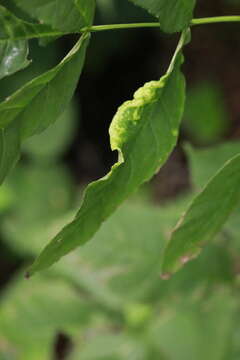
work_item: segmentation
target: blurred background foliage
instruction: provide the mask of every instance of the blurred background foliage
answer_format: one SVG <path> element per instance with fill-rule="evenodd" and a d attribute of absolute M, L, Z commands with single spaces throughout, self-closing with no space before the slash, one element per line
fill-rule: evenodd
<path fill-rule="evenodd" d="M 165 35 L 155 29 L 131 30 L 101 33 L 93 35 L 84 71 L 73 102 L 57 122 L 41 135 L 30 139 L 24 147 L 21 161 L 0 189 L 0 360 L 49 360 L 53 359 L 86 360 L 208 360 L 240 360 L 240 310 L 239 299 L 240 275 L 239 208 L 230 218 L 224 229 L 199 257 L 168 281 L 160 279 L 161 254 L 171 231 L 194 194 L 202 188 L 213 174 L 226 160 L 240 151 L 240 68 L 239 24 L 222 24 L 193 28 L 192 44 L 187 47 L 185 69 L 188 85 L 187 102 L 179 144 L 166 165 L 154 179 L 130 199 L 108 220 L 90 243 L 69 255 L 49 270 L 26 281 L 23 276 L 24 270 L 48 241 L 73 215 L 80 202 L 84 185 L 106 173 L 115 160 L 116 154 L 110 152 L 108 128 L 117 107 L 145 82 L 159 77 L 166 68 L 178 37 Z M 43 46 L 32 40 L 30 55 L 32 63 L 27 69 L 1 81 L 0 99 L 3 99 L 28 80 L 50 68 L 60 60 L 76 40 L 75 36 L 68 36 Z M 97 0 L 96 24 L 149 21 L 153 19 L 143 11 L 124 0 Z M 195 17 L 234 14 L 239 14 L 240 0 L 198 1 Z M 0 0 L 0 4 L 7 7 L 24 19 L 27 15 L 18 11 L 11 0 Z"/>

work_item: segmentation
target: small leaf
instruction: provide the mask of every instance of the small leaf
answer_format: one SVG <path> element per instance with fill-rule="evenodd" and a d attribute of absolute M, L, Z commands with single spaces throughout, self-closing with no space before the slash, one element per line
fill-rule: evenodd
<path fill-rule="evenodd" d="M 27 67 L 30 63 L 31 62 L 27 59 L 28 53 L 28 46 L 27 41 L 22 40 L 14 41 L 9 40 L 9 41 L 0 42 L 0 79 L 1 79 Z"/>
<path fill-rule="evenodd" d="M 4 131 L 10 125 L 17 128 L 17 135 L 20 139 L 20 143 L 26 138 L 43 131 L 56 120 L 65 109 L 71 100 L 84 64 L 86 50 L 89 40 L 89 35 L 85 33 L 65 58 L 54 68 L 29 82 L 15 93 L 0 104 L 0 128 Z M 4 169 L 8 169 L 12 166 L 14 160 L 8 157 Z M 0 176 L 2 180 L 8 172 L 5 170 Z"/>
<path fill-rule="evenodd" d="M 67 253 L 90 240 L 102 224 L 128 196 L 132 193 L 143 183 L 151 178 L 165 162 L 175 146 L 177 141 L 180 122 L 184 108 L 185 92 L 185 81 L 180 69 L 183 60 L 181 51 L 188 37 L 188 31 L 183 33 L 177 49 L 166 75 L 158 81 L 153 81 L 146 84 L 135 93 L 133 100 L 125 102 L 117 111 L 110 128 L 111 150 L 118 150 L 119 160 L 105 177 L 90 184 L 87 189 L 80 209 L 73 222 L 66 226 L 43 251 L 33 265 L 30 271 L 32 273 L 47 268 Z"/>
<path fill-rule="evenodd" d="M 54 36 L 64 34 L 64 33 L 54 31 L 50 26 L 30 23 L 23 20 L 17 17 L 4 7 L 0 5 L 0 43 L 4 43 L 6 41 L 14 41 L 28 39 L 36 37 L 49 36 Z"/>
<path fill-rule="evenodd" d="M 161 28 L 166 32 L 175 32 L 180 31 L 187 27 L 188 27 L 189 23 L 193 16 L 193 11 L 195 4 L 196 0 L 128 0 L 136 4 L 147 10 L 153 15 L 159 18 Z"/>
<path fill-rule="evenodd" d="M 231 213 L 237 206 L 240 200 L 240 189 L 239 185 L 240 179 L 240 155 L 237 155 L 226 163 L 222 169 L 214 176 L 203 190 L 194 200 L 174 232 L 170 241 L 165 251 L 162 268 L 162 273 L 167 274 L 175 272 L 187 262 L 199 254 L 203 245 L 214 237 L 225 223 Z"/>
<path fill-rule="evenodd" d="M 27 59 L 28 55 L 28 44 L 27 40 L 33 38 L 45 38 L 63 35 L 64 33 L 53 31 L 51 27 L 45 25 L 33 24 L 24 21 L 18 18 L 4 7 L 0 5 L 0 79 L 4 77 L 12 74 L 27 67 L 31 62 Z"/>
<path fill-rule="evenodd" d="M 58 30 L 71 32 L 78 31 L 82 28 L 88 26 L 92 24 L 94 15 L 95 7 L 95 0 L 37 0 L 14 0 L 17 5 L 31 16 L 39 20 L 43 24 L 47 24 Z"/>
<path fill-rule="evenodd" d="M 25 28 L 22 21 L 17 18 L 6 9 L 0 5 L 0 80 L 4 77 L 12 74 L 28 66 L 30 62 L 27 60 L 28 52 L 28 45 L 27 41 L 18 39 L 17 38 L 19 35 Z"/>

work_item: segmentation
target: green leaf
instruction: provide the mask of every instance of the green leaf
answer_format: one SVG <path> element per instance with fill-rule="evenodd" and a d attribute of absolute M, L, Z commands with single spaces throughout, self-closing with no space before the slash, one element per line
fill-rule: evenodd
<path fill-rule="evenodd" d="M 71 143 L 74 133 L 76 130 L 76 120 L 79 120 L 79 117 L 77 113 L 77 105 L 73 102 L 65 111 L 54 124 L 47 129 L 42 133 L 38 135 L 32 137 L 26 140 L 23 147 L 24 152 L 27 152 L 28 156 L 35 161 L 53 162 L 63 154 Z"/>
<path fill-rule="evenodd" d="M 180 69 L 183 60 L 181 51 L 189 35 L 188 31 L 183 33 L 177 49 L 166 75 L 158 81 L 153 81 L 146 84 L 135 93 L 133 100 L 125 102 L 117 111 L 110 128 L 111 150 L 118 150 L 119 160 L 105 177 L 90 184 L 86 191 L 81 208 L 72 223 L 68 224 L 52 241 L 43 251 L 30 269 L 30 273 L 45 269 L 72 250 L 90 240 L 102 224 L 128 196 L 132 193 L 143 183 L 151 178 L 165 162 L 175 146 L 177 141 L 180 121 L 183 113 L 185 96 L 185 81 Z"/>
<path fill-rule="evenodd" d="M 218 145 L 205 148 L 196 149 L 191 147 L 190 145 L 184 146 L 187 154 L 190 167 L 191 177 L 193 186 L 197 189 L 201 189 L 220 167 L 222 167 L 227 160 L 231 158 L 240 153 L 240 141 L 228 141 Z M 232 251 L 239 251 L 239 240 L 240 228 L 239 219 L 240 203 L 231 215 L 225 225 L 223 231 L 223 236 L 231 238 L 232 241 L 227 243 L 231 246 Z"/>
<path fill-rule="evenodd" d="M 31 62 L 27 60 L 28 52 L 28 45 L 27 41 L 23 40 L 16 39 L 21 32 L 21 35 L 25 29 L 27 33 L 27 27 L 23 26 L 24 22 L 17 18 L 6 9 L 0 5 L 0 80 L 4 77 L 12 74 L 28 66 Z"/>
<path fill-rule="evenodd" d="M 43 131 L 56 120 L 65 109 L 71 100 L 84 64 L 86 50 L 89 40 L 89 35 L 85 33 L 65 58 L 54 68 L 29 82 L 15 93 L 0 104 L 0 128 L 4 130 L 10 126 L 18 128 L 16 136 L 20 138 L 20 144 L 25 138 L 39 133 Z M 12 167 L 12 162 L 10 158 L 5 168 Z M 7 172 L 1 174 L 0 178 L 3 179 Z"/>
<path fill-rule="evenodd" d="M 36 38 L 46 38 L 58 36 L 63 35 L 64 33 L 55 31 L 50 27 L 46 25 L 35 24 L 29 23 L 18 18 L 4 7 L 0 5 L 0 79 L 4 77 L 12 74 L 27 67 L 31 62 L 27 59 L 28 55 L 28 46 L 27 39 Z"/>
<path fill-rule="evenodd" d="M 68 32 L 79 31 L 81 28 L 92 25 L 94 15 L 95 7 L 95 0 L 28 0 L 14 0 L 16 4 L 34 18 L 38 19 L 41 23 L 50 25 L 55 29 L 63 31 L 70 31 Z"/>
<path fill-rule="evenodd" d="M 65 34 L 58 31 L 53 31 L 52 28 L 47 25 L 39 24 L 35 24 L 24 21 L 17 17 L 4 7 L 0 5 L 0 43 L 3 44 L 8 41 L 13 41 L 29 39 L 33 38 L 42 37 L 55 36 Z"/>
<path fill-rule="evenodd" d="M 166 32 L 176 32 L 182 30 L 188 26 L 193 16 L 193 11 L 195 4 L 196 0 L 128 0 L 135 4 L 140 6 L 149 11 L 153 15 L 159 19 L 161 28 Z"/>
<path fill-rule="evenodd" d="M 0 308 L 0 355 L 1 353 L 1 343 L 7 343 L 14 352 L 16 359 L 21 360 L 27 359 L 32 360 L 51 359 L 53 351 L 54 341 L 58 333 L 62 331 L 69 335 L 77 333 L 88 322 L 92 312 L 92 306 L 79 295 L 72 286 L 58 279 L 50 279 L 46 277 L 37 277 L 31 282 L 26 281 L 21 273 L 20 279 L 14 280 L 1 297 Z"/>
<path fill-rule="evenodd" d="M 227 288 L 214 288 L 211 294 L 208 290 L 206 299 L 199 298 L 199 293 L 191 298 L 185 295 L 181 297 L 181 301 L 177 301 L 177 295 L 173 296 L 174 302 L 169 299 L 167 305 L 161 305 L 161 313 L 153 319 L 152 327 L 149 332 L 149 337 L 156 347 L 161 349 L 166 359 L 189 360 L 200 360 L 205 359 L 210 360 L 218 360 L 225 359 L 224 355 L 228 353 L 229 345 L 236 329 L 235 320 L 238 315 L 238 304 L 236 298 Z M 232 356 L 226 358 L 233 360 Z"/>
<path fill-rule="evenodd" d="M 50 270 L 55 271 L 86 291 L 101 303 L 105 304 L 112 309 L 119 309 L 129 303 L 133 303 L 144 302 L 154 286 L 160 282 L 159 276 L 161 264 L 160 259 L 166 242 L 164 236 L 164 232 L 170 228 L 169 223 L 165 219 L 164 212 L 170 213 L 165 209 L 160 210 L 156 207 L 150 207 L 148 204 L 140 205 L 125 203 L 103 225 L 91 241 L 81 248 L 65 257 Z M 29 239 L 25 239 L 26 246 L 30 247 Z M 11 242 L 7 242 L 9 246 L 12 246 Z M 154 226 L 159 222 L 159 227 Z M 171 216 L 169 214 L 168 221 Z M 176 216 L 173 222 L 176 221 Z"/>
<path fill-rule="evenodd" d="M 17 123 L 13 123 L 4 128 L 0 129 L 0 183 L 1 185 L 6 176 L 9 172 L 14 166 L 18 160 L 20 153 L 20 143 L 19 128 L 19 124 Z"/>
<path fill-rule="evenodd" d="M 194 200 L 174 232 L 168 245 L 165 251 L 162 269 L 163 277 L 169 277 L 170 274 L 176 271 L 180 268 L 187 262 L 199 254 L 203 245 L 208 241 L 212 239 L 225 223 L 232 212 L 238 205 L 240 198 L 240 189 L 239 185 L 240 179 L 240 155 L 237 155 L 226 163 L 222 169 L 214 176 L 203 190 Z"/>
<path fill-rule="evenodd" d="M 28 52 L 28 46 L 27 42 L 23 40 L 13 41 L 9 40 L 11 41 L 8 41 L 0 42 L 0 79 L 1 79 L 27 67 L 30 63 L 30 62 L 31 61 L 27 60 Z"/>

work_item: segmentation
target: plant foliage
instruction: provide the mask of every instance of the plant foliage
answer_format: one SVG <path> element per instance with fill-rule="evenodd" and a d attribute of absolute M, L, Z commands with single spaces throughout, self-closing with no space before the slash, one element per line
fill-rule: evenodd
<path fill-rule="evenodd" d="M 111 149 L 118 152 L 118 160 L 106 176 L 88 185 L 83 197 L 82 203 L 75 217 L 60 232 L 45 231 L 41 244 L 46 245 L 38 256 L 27 274 L 31 275 L 49 267 L 76 248 L 87 243 L 93 237 L 99 237 L 98 241 L 99 253 L 109 246 L 111 238 L 107 246 L 100 229 L 103 222 L 108 221 L 104 226 L 106 232 L 112 232 L 109 218 L 121 204 L 145 182 L 150 180 L 166 162 L 177 144 L 185 103 L 185 81 L 182 69 L 184 46 L 190 42 L 190 27 L 197 23 L 192 20 L 195 4 L 195 0 L 130 0 L 133 4 L 141 6 L 156 18 L 156 24 L 145 24 L 169 33 L 180 32 L 178 45 L 167 70 L 159 80 L 149 81 L 136 91 L 132 99 L 123 103 L 117 111 L 110 126 L 110 137 Z M 48 148 L 38 152 L 37 147 L 41 147 L 41 137 L 32 137 L 45 131 L 41 136 L 53 136 L 49 127 L 54 124 L 69 107 L 83 69 L 91 32 L 109 29 L 112 25 L 93 26 L 96 5 L 94 0 L 15 0 L 11 2 L 24 13 L 24 18 L 18 16 L 7 8 L 0 6 L 0 78 L 6 77 L 26 68 L 30 63 L 28 45 L 29 39 L 37 39 L 48 42 L 69 34 L 80 36 L 75 45 L 58 64 L 27 82 L 15 92 L 0 103 L 0 178 L 1 184 L 20 157 L 21 147 L 27 148 L 35 159 L 53 159 L 58 150 L 53 141 L 53 149 L 48 158 Z M 203 174 L 204 181 L 197 183 L 201 175 L 195 177 L 197 192 L 191 193 L 192 203 L 175 229 L 168 244 L 162 249 L 164 242 L 159 234 L 159 245 L 155 239 L 148 260 L 144 266 L 144 245 L 138 258 L 128 260 L 129 269 L 133 268 L 133 274 L 138 273 L 139 281 L 146 273 L 151 272 L 154 278 L 161 270 L 163 278 L 167 278 L 188 261 L 196 257 L 204 244 L 214 238 L 227 224 L 231 214 L 234 215 L 239 203 L 240 158 L 238 145 L 230 145 L 229 150 L 223 150 L 223 158 L 215 162 L 209 173 L 211 177 L 206 185 L 205 179 L 210 177 Z M 94 277 L 91 270 L 77 276 L 64 265 L 56 265 L 56 272 L 62 272 L 74 282 L 80 283 L 96 296 L 116 307 L 121 300 L 119 292 L 131 294 L 134 287 L 126 290 L 124 280 L 121 276 L 122 265 L 114 256 L 110 259 L 113 274 L 118 274 L 118 290 L 111 288 L 113 281 L 104 282 L 104 291 Z M 10 241 L 16 242 L 16 238 L 6 222 L 4 228 Z M 143 290 L 139 286 L 138 293 L 143 294 L 145 290 L 151 288 L 150 280 L 145 277 L 146 285 L 143 279 Z M 82 249 L 83 263 L 85 252 L 92 260 L 91 244 Z M 29 176 L 45 180 L 43 171 Z M 101 283 L 101 271 L 95 269 L 96 277 Z M 33 224 L 40 214 L 32 211 Z M 213 127 L 209 137 L 218 138 L 219 134 L 215 136 Z M 23 227 L 24 220 L 18 219 L 18 225 Z M 34 150 L 33 141 L 40 142 Z M 48 235 L 54 239 L 47 244 Z M 57 224 L 61 225 L 64 219 L 58 220 Z M 121 338 L 111 340 L 121 343 Z M 55 176 L 54 169 L 48 176 Z M 29 232 L 33 231 L 34 226 L 29 226 Z M 87 286 L 84 277 L 90 280 Z M 127 23 L 116 27 L 127 27 Z M 158 220 L 154 225 L 158 230 Z M 133 243 L 134 250 L 138 247 Z M 123 240 L 123 246 L 128 246 Z M 37 244 L 37 249 L 43 248 Z M 128 280 L 131 284 L 131 275 Z"/>

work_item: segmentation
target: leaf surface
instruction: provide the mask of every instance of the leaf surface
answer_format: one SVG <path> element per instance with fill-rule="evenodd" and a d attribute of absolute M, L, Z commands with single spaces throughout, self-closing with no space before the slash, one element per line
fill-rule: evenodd
<path fill-rule="evenodd" d="M 0 5 L 0 79 L 4 77 L 12 74 L 27 67 L 31 62 L 27 59 L 28 55 L 28 44 L 27 40 L 33 38 L 46 38 L 64 35 L 64 32 L 54 31 L 50 26 L 46 25 L 37 24 L 29 23 L 18 18 L 4 7 Z"/>
<path fill-rule="evenodd" d="M 25 23 L 17 18 L 6 9 L 0 5 L 0 80 L 4 77 L 12 74 L 28 66 L 30 62 L 27 60 L 28 52 L 28 45 L 27 41 L 17 39 L 15 38 L 24 32 L 25 28 L 22 24 Z"/>
<path fill-rule="evenodd" d="M 9 124 L 6 128 L 0 129 L 0 184 L 2 183 L 6 176 L 13 167 L 18 160 L 20 153 L 20 143 L 19 124 L 15 123 Z"/>
<path fill-rule="evenodd" d="M 232 212 L 238 205 L 240 198 L 240 155 L 237 155 L 226 163 L 194 200 L 174 232 L 168 245 L 165 251 L 162 269 L 162 273 L 167 277 L 172 273 L 176 271 L 200 252 L 203 245 L 208 241 L 212 239 L 225 223 Z"/>
<path fill-rule="evenodd" d="M 21 40 L 16 41 L 8 40 L 9 41 L 0 42 L 0 79 L 1 79 L 27 67 L 30 63 L 31 62 L 27 59 L 28 55 L 28 46 L 27 41 Z"/>
<path fill-rule="evenodd" d="M 189 23 L 193 16 L 193 11 L 195 4 L 196 0 L 128 0 L 133 3 L 140 6 L 148 11 L 159 19 L 161 28 L 167 32 L 175 32 L 180 31 L 187 27 L 188 27 Z"/>
<path fill-rule="evenodd" d="M 183 113 L 185 96 L 185 81 L 180 69 L 182 58 L 181 50 L 188 38 L 188 32 L 184 32 L 181 38 L 177 49 L 166 75 L 158 81 L 153 81 L 146 84 L 135 93 L 133 100 L 125 102 L 117 111 L 110 128 L 110 138 L 112 150 L 118 150 L 119 160 L 105 177 L 90 184 L 86 190 L 82 205 L 73 222 L 67 225 L 51 242 L 43 251 L 30 270 L 31 273 L 41 270 L 48 267 L 75 248 L 88 242 L 101 225 L 115 210 L 121 203 L 143 183 L 151 178 L 165 162 L 175 146 L 177 141 L 180 121 Z"/>
<path fill-rule="evenodd" d="M 21 143 L 26 138 L 43 131 L 59 117 L 68 105 L 73 95 L 84 64 L 86 50 L 89 40 L 89 35 L 85 34 L 81 38 L 70 52 L 62 61 L 62 62 L 52 69 L 29 82 L 15 93 L 0 104 L 0 129 L 6 129 L 11 124 L 18 129 L 17 133 Z M 3 179 L 7 172 L 3 174 L 0 174 L 0 178 Z M 12 166 L 10 159 L 6 168 Z"/>
<path fill-rule="evenodd" d="M 42 24 L 38 24 L 27 22 L 17 17 L 12 13 L 4 7 L 0 5 L 0 42 L 1 44 L 7 41 L 13 41 L 29 39 L 35 37 L 51 36 L 61 35 L 62 33 L 58 31 L 54 31 L 50 26 Z"/>
<path fill-rule="evenodd" d="M 88 26 L 92 24 L 94 15 L 95 7 L 95 0 L 30 0 L 14 0 L 16 4 L 34 18 L 38 19 L 41 23 L 49 25 L 56 29 L 63 31 L 77 31 L 84 27 Z"/>
<path fill-rule="evenodd" d="M 72 286 L 56 278 L 52 280 L 46 277 L 37 277 L 34 282 L 29 282 L 23 279 L 23 275 L 18 274 L 19 279 L 15 279 L 10 285 L 1 297 L 0 308 L 0 356 L 1 354 L 2 344 L 7 343 L 14 352 L 14 357 L 9 357 L 9 359 L 17 359 L 22 360 L 29 359 L 33 360 L 50 359 L 53 351 L 53 345 L 57 335 L 61 331 L 69 335 L 76 332 L 83 326 L 87 324 L 92 313 L 92 306 L 88 302 L 81 298 Z"/>

